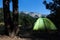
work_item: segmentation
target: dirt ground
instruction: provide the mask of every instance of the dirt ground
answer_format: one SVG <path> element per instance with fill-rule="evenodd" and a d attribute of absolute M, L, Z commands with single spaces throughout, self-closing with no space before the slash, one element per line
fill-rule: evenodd
<path fill-rule="evenodd" d="M 14 36 L 15 37 L 11 37 L 3 35 L 4 36 L 0 36 L 0 40 L 32 40 L 29 38 L 22 38 Z"/>

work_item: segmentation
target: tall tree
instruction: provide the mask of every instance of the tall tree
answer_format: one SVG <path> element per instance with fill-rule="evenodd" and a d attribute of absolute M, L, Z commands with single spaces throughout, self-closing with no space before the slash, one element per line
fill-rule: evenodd
<path fill-rule="evenodd" d="M 3 0 L 3 6 L 4 18 L 5 27 L 6 27 L 5 33 L 8 35 L 9 35 L 11 22 L 10 12 L 9 8 L 9 4 L 10 0 Z"/>
<path fill-rule="evenodd" d="M 13 4 L 13 24 L 14 28 L 13 26 L 13 33 L 15 30 L 15 34 L 17 34 L 18 28 L 18 0 L 12 0 Z"/>
<path fill-rule="evenodd" d="M 55 23 L 56 27 L 58 27 L 59 32 L 60 30 L 60 26 L 59 28 L 60 24 L 60 0 L 52 0 L 52 2 L 47 3 L 46 0 L 44 0 L 44 4 L 46 5 L 46 9 L 49 9 L 51 12 L 51 14 L 46 17 L 50 19 Z"/>

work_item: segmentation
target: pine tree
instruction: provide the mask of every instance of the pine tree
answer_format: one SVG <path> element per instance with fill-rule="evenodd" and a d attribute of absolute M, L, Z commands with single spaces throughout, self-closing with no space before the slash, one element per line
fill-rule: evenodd
<path fill-rule="evenodd" d="M 9 4 L 10 0 L 3 0 L 3 6 L 4 18 L 5 28 L 6 28 L 5 32 L 8 36 L 10 32 L 11 21 L 11 17 L 10 15 Z"/>
<path fill-rule="evenodd" d="M 13 4 L 13 24 L 14 28 L 13 26 L 13 32 L 15 32 L 15 36 L 17 34 L 18 30 L 18 0 L 12 0 Z"/>
<path fill-rule="evenodd" d="M 46 17 L 50 19 L 55 23 L 56 27 L 58 27 L 58 30 L 60 30 L 60 26 L 59 28 L 60 24 L 60 0 L 52 0 L 52 2 L 47 3 L 46 0 L 44 0 L 44 3 L 46 7 L 46 9 L 49 9 L 51 13 L 51 14 Z"/>

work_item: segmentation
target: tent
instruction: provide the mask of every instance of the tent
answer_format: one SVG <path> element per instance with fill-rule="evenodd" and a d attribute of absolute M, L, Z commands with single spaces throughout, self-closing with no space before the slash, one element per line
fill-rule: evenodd
<path fill-rule="evenodd" d="M 57 29 L 53 22 L 47 18 L 38 18 L 34 25 L 33 30 L 47 30 L 45 29 L 50 30 L 57 30 Z"/>

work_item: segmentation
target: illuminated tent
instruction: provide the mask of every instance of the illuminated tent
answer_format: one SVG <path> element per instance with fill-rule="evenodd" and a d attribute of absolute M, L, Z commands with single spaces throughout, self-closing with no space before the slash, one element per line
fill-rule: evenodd
<path fill-rule="evenodd" d="M 53 22 L 47 18 L 38 18 L 34 25 L 33 30 L 47 30 L 45 29 L 50 30 L 57 30 L 57 29 Z"/>

